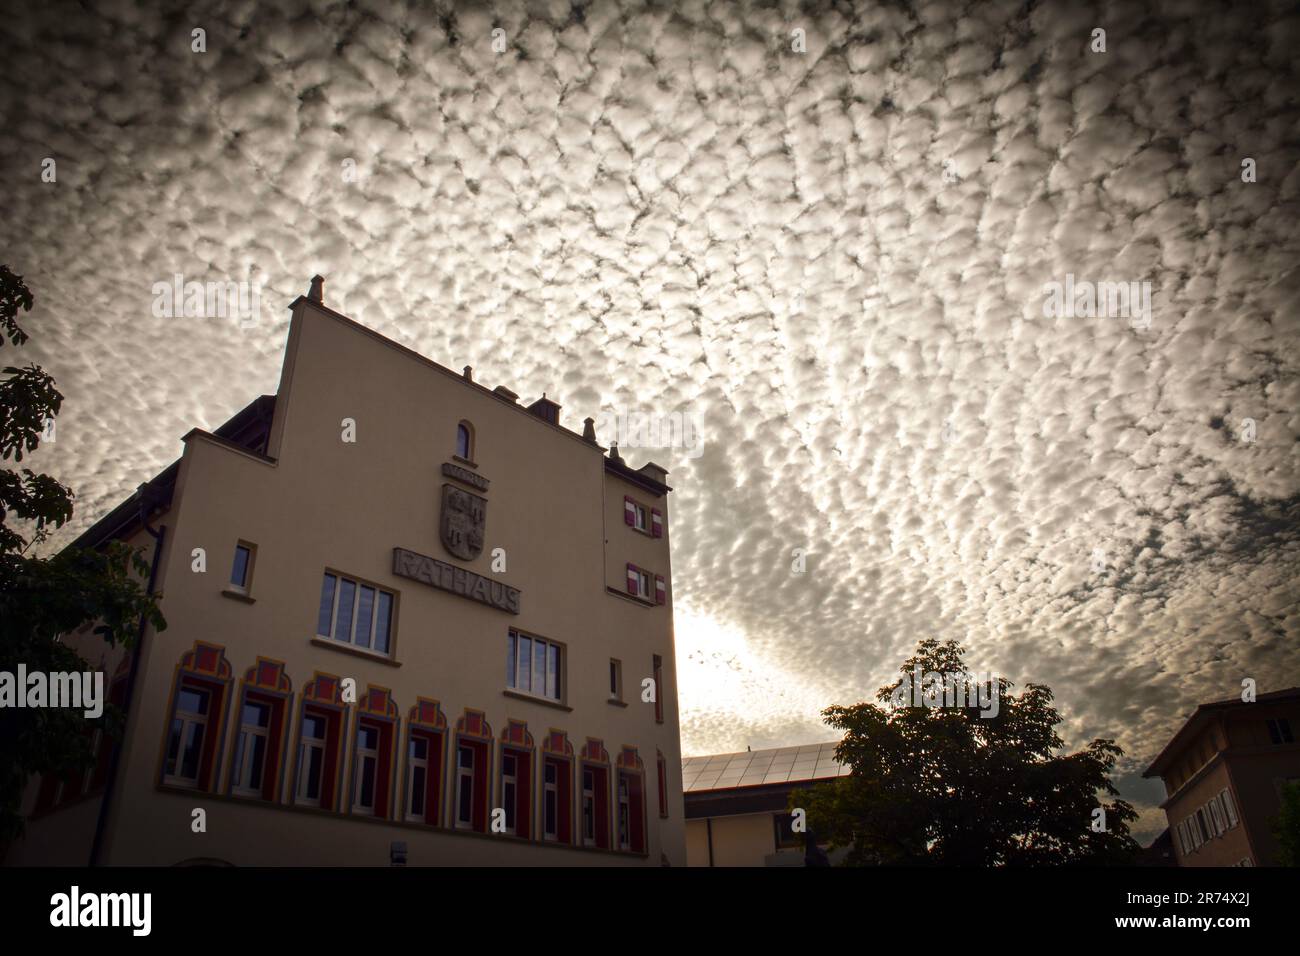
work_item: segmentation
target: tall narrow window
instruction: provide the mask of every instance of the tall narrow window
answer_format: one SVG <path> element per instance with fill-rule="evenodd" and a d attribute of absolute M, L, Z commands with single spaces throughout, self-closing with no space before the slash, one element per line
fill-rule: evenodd
<path fill-rule="evenodd" d="M 324 771 L 328 734 L 328 722 L 324 716 L 307 713 L 303 716 L 300 737 L 298 760 L 298 783 L 295 796 L 298 802 L 310 806 L 321 806 L 324 783 Z"/>
<path fill-rule="evenodd" d="M 596 846 L 596 806 L 595 775 L 593 770 L 589 768 L 584 768 L 582 774 L 582 804 L 583 846 Z"/>
<path fill-rule="evenodd" d="M 473 441 L 472 428 L 468 422 L 462 421 L 457 425 L 456 448 L 455 456 L 468 462 L 472 462 L 473 452 Z"/>
<path fill-rule="evenodd" d="M 473 825 L 474 788 L 474 748 L 463 744 L 458 746 L 457 771 L 457 793 L 456 826 L 460 828 L 471 829 Z"/>
<path fill-rule="evenodd" d="M 627 850 L 631 848 L 631 812 L 628 777 L 626 773 L 618 773 L 618 845 L 620 850 Z"/>
<path fill-rule="evenodd" d="M 622 668 L 621 661 L 612 658 L 609 663 L 609 699 L 612 701 L 621 702 L 623 696 L 622 673 Z"/>
<path fill-rule="evenodd" d="M 428 784 L 429 762 L 429 740 L 422 736 L 412 736 L 409 742 L 408 755 L 408 782 L 407 819 L 423 822 L 426 816 L 426 793 Z"/>
<path fill-rule="evenodd" d="M 505 812 L 505 828 L 507 833 L 516 834 L 516 815 L 518 800 L 517 760 L 514 754 L 504 753 L 502 759 L 502 805 Z"/>
<path fill-rule="evenodd" d="M 661 751 L 657 751 L 656 761 L 657 767 L 658 811 L 661 818 L 668 818 L 668 790 L 666 766 L 666 761 Z"/>
<path fill-rule="evenodd" d="M 263 775 L 267 760 L 268 739 L 271 716 L 271 708 L 268 704 L 246 701 L 243 706 L 234 762 L 232 784 L 233 790 L 237 793 L 249 796 L 261 796 L 264 785 Z"/>
<path fill-rule="evenodd" d="M 164 774 L 166 782 L 183 786 L 197 786 L 208 724 L 210 695 L 206 690 L 183 686 L 179 690 L 170 733 Z"/>
<path fill-rule="evenodd" d="M 363 723 L 358 726 L 354 764 L 356 777 L 354 784 L 354 811 L 363 814 L 371 815 L 375 813 L 377 781 L 379 761 L 380 732 L 376 727 Z"/>
<path fill-rule="evenodd" d="M 559 768 L 556 762 L 551 760 L 546 760 L 544 767 L 543 806 L 543 838 L 547 840 L 558 840 L 559 806 L 558 781 Z"/>
<path fill-rule="evenodd" d="M 664 720 L 663 711 L 663 699 L 664 695 L 662 658 L 655 654 L 652 661 L 655 696 L 654 703 L 655 721 L 662 724 Z"/>

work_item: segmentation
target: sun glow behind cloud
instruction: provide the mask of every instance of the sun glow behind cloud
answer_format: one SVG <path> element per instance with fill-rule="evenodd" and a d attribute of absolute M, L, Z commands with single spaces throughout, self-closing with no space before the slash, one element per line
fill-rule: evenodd
<path fill-rule="evenodd" d="M 740 629 L 684 603 L 674 609 L 679 699 L 692 702 L 690 710 L 682 714 L 682 751 L 684 756 L 784 745 L 792 741 L 811 742 L 832 739 L 836 734 L 820 723 L 819 711 L 834 700 L 824 681 L 783 665 L 757 650 Z"/>

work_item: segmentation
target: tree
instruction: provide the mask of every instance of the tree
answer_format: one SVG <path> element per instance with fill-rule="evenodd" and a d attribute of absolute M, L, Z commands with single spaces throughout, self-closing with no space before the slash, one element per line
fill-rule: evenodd
<path fill-rule="evenodd" d="M 930 706 L 914 706 L 910 689 L 918 674 L 929 690 L 935 675 L 952 679 L 955 689 L 975 680 L 963 663 L 964 650 L 956 641 L 940 642 L 924 639 L 900 669 L 906 683 L 880 689 L 881 707 L 871 703 L 828 707 L 821 713 L 826 723 L 844 733 L 835 756 L 852 771 L 848 775 L 791 796 L 806 809 L 808 825 L 834 848 L 850 848 L 843 864 L 964 865 L 980 866 L 1131 863 L 1139 849 L 1127 827 L 1137 814 L 1112 785 L 1109 775 L 1122 751 L 1109 739 L 1096 739 L 1077 754 L 1056 755 L 1063 745 L 1053 728 L 1060 722 L 1049 687 L 1030 683 L 1020 695 L 1011 695 L 1009 680 L 990 678 L 988 699 L 973 707 L 966 695 L 929 696 Z M 900 702 L 899 688 L 909 688 Z"/>
<path fill-rule="evenodd" d="M 130 645 L 142 618 L 161 631 L 166 625 L 155 598 L 146 594 L 140 583 L 150 569 L 142 554 L 117 541 L 98 551 L 66 549 L 48 558 L 37 557 L 32 550 L 72 517 L 74 492 L 47 474 L 0 468 L 0 672 L 16 675 L 20 662 L 31 673 L 81 672 L 91 668 L 59 637 L 89 627 L 109 645 Z M 22 832 L 19 803 L 29 777 L 37 773 L 70 776 L 85 772 L 91 765 L 90 731 L 99 725 L 115 736 L 122 716 L 107 706 L 100 721 L 87 720 L 82 709 L 0 707 L 0 847 Z M 63 398 L 50 374 L 31 363 L 25 367 L 5 366 L 0 384 L 0 461 L 20 461 L 38 446 L 48 425 L 61 410 Z M 30 338 L 18 323 L 18 311 L 30 312 L 34 298 L 21 277 L 0 264 L 0 346 L 22 347 Z"/>
<path fill-rule="evenodd" d="M 1273 828 L 1280 844 L 1279 865 L 1291 867 L 1300 866 L 1300 783 L 1285 783 L 1281 789 L 1281 810 Z"/>

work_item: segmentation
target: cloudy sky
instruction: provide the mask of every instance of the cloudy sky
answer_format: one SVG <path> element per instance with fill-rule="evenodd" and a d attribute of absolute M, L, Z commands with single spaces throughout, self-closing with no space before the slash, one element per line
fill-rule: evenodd
<path fill-rule="evenodd" d="M 450 367 L 473 364 L 478 380 L 557 398 L 570 428 L 590 414 L 682 412 L 697 428 L 699 448 L 626 452 L 669 467 L 684 753 L 830 740 L 818 709 L 871 696 L 922 636 L 962 639 L 973 667 L 1052 686 L 1070 745 L 1112 736 L 1127 750 L 1121 781 L 1151 836 L 1160 787 L 1137 776 L 1197 702 L 1233 696 L 1249 676 L 1265 691 L 1300 684 L 1297 499 L 1300 116 L 1294 93 L 1300 18 L 1281 4 L 1168 3 L 1149 20 L 1125 3 L 728 4 L 311 2 L 195 4 L 176 14 L 126 0 L 93 6 L 41 4 L 3 20 L 0 259 L 25 276 L 38 301 L 29 356 L 50 370 L 68 397 L 56 438 L 35 460 L 79 492 L 78 531 L 176 456 L 189 427 L 213 427 L 277 383 L 291 300 L 321 271 L 329 305 Z M 261 284 L 259 323 L 154 317 L 151 287 L 174 276 Z M 1071 280 L 1150 283 L 1149 315 L 1044 315 L 1045 286 Z"/>

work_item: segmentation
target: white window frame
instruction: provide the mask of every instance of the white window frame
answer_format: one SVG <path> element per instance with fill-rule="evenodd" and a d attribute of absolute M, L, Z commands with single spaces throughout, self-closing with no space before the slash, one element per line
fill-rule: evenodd
<path fill-rule="evenodd" d="M 654 596 L 655 581 L 653 576 L 650 572 L 637 568 L 633 570 L 637 578 L 637 596 L 646 600 L 652 600 Z"/>
<path fill-rule="evenodd" d="M 299 747 L 297 769 L 297 779 L 295 785 L 295 803 L 303 806 L 318 807 L 322 806 L 322 796 L 324 792 L 325 759 L 329 733 L 327 718 L 305 712 L 299 730 Z M 318 797 L 308 797 L 308 776 L 310 761 L 306 758 L 311 751 L 319 752 L 320 778 L 317 783 Z M 324 726 L 324 737 L 306 736 L 305 726 L 308 719 L 320 721 Z"/>
<path fill-rule="evenodd" d="M 508 633 L 507 668 L 507 688 L 516 693 L 555 703 L 563 703 L 567 687 L 565 677 L 566 647 L 558 642 L 511 627 Z M 538 644 L 546 648 L 543 657 L 546 664 L 546 672 L 542 678 L 542 692 L 538 693 L 534 688 L 537 682 L 536 665 Z M 523 658 L 519 652 L 525 641 L 528 645 L 528 665 L 529 683 L 527 687 L 521 686 Z M 555 656 L 554 693 L 551 686 L 551 669 L 552 651 Z"/>
<path fill-rule="evenodd" d="M 269 734 L 270 724 L 274 717 L 271 705 L 261 701 L 250 701 L 245 699 L 241 705 L 239 735 L 237 742 L 235 763 L 232 769 L 232 792 L 239 795 L 256 797 L 261 796 L 269 753 Z M 247 779 L 251 774 L 252 738 L 259 737 L 263 739 L 263 761 L 261 771 L 263 779 L 254 784 Z M 264 728 L 245 722 L 244 711 L 246 707 L 257 707 L 265 710 L 267 723 Z"/>
<path fill-rule="evenodd" d="M 430 767 L 430 753 L 432 749 L 432 740 L 428 737 L 416 734 L 408 736 L 407 759 L 407 779 L 406 820 L 413 822 L 425 822 L 427 811 L 427 791 Z M 415 798 L 417 791 L 415 784 L 417 770 L 424 770 L 424 785 L 419 797 L 426 805 L 417 813 L 414 809 Z M 414 749 L 417 743 L 423 744 L 425 751 L 425 757 L 415 756 Z"/>
<path fill-rule="evenodd" d="M 543 794 L 542 821 L 543 839 L 554 842 L 558 841 L 558 826 L 560 811 L 558 800 L 558 781 L 560 770 L 559 762 L 543 758 Z M 547 831 L 546 811 L 548 798 L 552 801 L 555 809 L 554 829 Z M 550 781 L 546 779 L 548 771 L 554 771 L 555 779 Z"/>
<path fill-rule="evenodd" d="M 474 769 L 475 749 L 470 745 L 459 741 L 457 745 L 456 768 L 457 772 L 455 793 L 456 797 L 456 805 L 454 813 L 454 824 L 457 829 L 473 829 L 473 810 L 476 797 L 474 782 Z M 462 798 L 462 790 L 461 781 L 467 777 L 469 782 L 469 795 L 467 808 Z M 461 759 L 463 751 L 467 751 L 470 755 L 470 762 L 467 767 L 462 764 Z M 461 816 L 462 807 L 468 809 L 468 820 L 462 820 Z"/>
<path fill-rule="evenodd" d="M 634 522 L 633 526 L 635 530 L 646 533 L 650 533 L 650 517 L 649 510 L 644 506 L 634 501 L 633 504 L 634 518 Z"/>
<path fill-rule="evenodd" d="M 627 771 L 619 771 L 617 780 L 618 802 L 617 812 L 618 816 L 618 846 L 620 850 L 631 850 L 630 840 L 631 820 L 630 791 Z"/>
<path fill-rule="evenodd" d="M 518 762 L 519 758 L 516 753 L 503 750 L 502 755 L 502 807 L 505 811 L 506 822 L 505 827 L 505 833 L 512 835 L 517 834 L 518 784 Z M 507 761 L 510 761 L 513 772 L 507 774 Z"/>
<path fill-rule="evenodd" d="M 353 778 L 354 794 L 352 812 L 359 815 L 375 816 L 374 800 L 378 793 L 379 777 L 379 759 L 382 734 L 379 728 L 358 720 L 354 740 L 354 757 Z M 372 770 L 373 776 L 371 787 L 372 802 L 369 806 L 362 802 L 363 787 L 367 759 L 373 760 Z M 374 748 L 362 746 L 362 732 L 374 733 L 376 742 Z"/>
<path fill-rule="evenodd" d="M 207 738 L 209 726 L 209 715 L 181 709 L 181 695 L 188 692 L 202 695 L 207 702 L 207 710 L 211 710 L 213 699 L 211 691 L 182 684 L 178 689 L 176 703 L 168 733 L 169 751 L 164 760 L 164 782 L 170 785 L 192 788 L 198 787 L 198 779 L 202 772 L 202 750 Z M 189 727 L 199 726 L 201 735 L 199 742 L 199 763 L 194 779 L 180 775 Z M 167 764 L 171 761 L 170 746 L 172 729 L 177 720 L 181 720 L 181 731 L 177 738 L 175 758 L 175 773 L 166 773 Z"/>
<path fill-rule="evenodd" d="M 363 652 L 390 659 L 393 655 L 395 643 L 395 623 L 397 604 L 397 593 L 356 577 L 326 568 L 322 577 L 322 591 L 326 577 L 334 578 L 331 602 L 329 633 L 321 633 L 319 601 L 317 607 L 317 637 L 336 642 Z M 349 613 L 348 640 L 339 637 L 339 608 L 344 582 L 353 586 L 352 606 Z M 368 616 L 368 643 L 361 644 L 357 641 L 362 589 L 374 592 Z M 387 648 L 383 650 L 375 649 L 375 642 L 383 598 L 388 597 Z"/>

